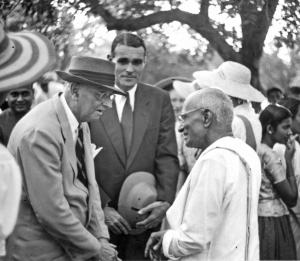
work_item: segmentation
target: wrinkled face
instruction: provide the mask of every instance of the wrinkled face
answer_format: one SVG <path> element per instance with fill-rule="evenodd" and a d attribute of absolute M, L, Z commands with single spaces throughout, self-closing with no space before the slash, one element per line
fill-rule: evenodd
<path fill-rule="evenodd" d="M 181 112 L 184 100 L 185 99 L 181 97 L 175 89 L 173 89 L 169 91 L 169 93 L 173 109 L 176 117 L 178 117 Z"/>
<path fill-rule="evenodd" d="M 112 60 L 116 65 L 115 70 L 116 83 L 118 87 L 125 91 L 128 91 L 138 83 L 140 79 L 145 66 L 145 51 L 142 46 L 137 48 L 119 44 L 115 47 L 114 56 Z"/>
<path fill-rule="evenodd" d="M 291 128 L 292 123 L 292 119 L 290 118 L 286 118 L 288 119 L 284 119 L 280 124 L 278 124 L 276 129 L 274 133 L 273 131 L 272 137 L 275 142 L 283 144 L 286 144 L 289 138 L 292 133 Z"/>
<path fill-rule="evenodd" d="M 34 92 L 32 88 L 32 84 L 27 86 L 22 87 L 24 88 L 20 88 L 10 91 L 7 95 L 6 99 L 8 103 L 8 105 L 15 113 L 19 113 L 22 114 L 26 113 L 30 110 L 34 97 Z"/>
<path fill-rule="evenodd" d="M 205 148 L 206 146 L 206 135 L 207 131 L 203 124 L 203 121 L 202 108 L 190 108 L 189 110 L 185 110 L 185 108 L 183 108 L 183 112 L 179 117 L 180 122 L 180 127 L 179 131 L 183 133 L 183 135 L 185 143 L 188 147 L 201 148 Z"/>
<path fill-rule="evenodd" d="M 298 105 L 298 109 L 296 114 L 294 118 L 293 119 L 292 126 L 292 130 L 294 134 L 300 134 L 300 105 Z"/>
<path fill-rule="evenodd" d="M 97 87 L 93 87 L 82 84 L 79 84 L 78 99 L 78 104 L 77 108 L 79 117 L 81 122 L 88 122 L 93 120 L 97 120 L 102 115 L 105 110 L 112 107 L 112 96 L 113 92 L 111 91 L 105 91 L 97 89 Z"/>

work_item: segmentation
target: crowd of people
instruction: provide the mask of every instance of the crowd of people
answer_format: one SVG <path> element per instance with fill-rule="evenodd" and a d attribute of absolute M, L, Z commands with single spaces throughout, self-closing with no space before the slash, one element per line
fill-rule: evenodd
<path fill-rule="evenodd" d="M 84 56 L 73 56 L 67 69 L 54 73 L 65 83 L 51 88 L 48 72 L 54 69 L 56 60 L 55 49 L 51 42 L 41 34 L 32 32 L 6 33 L 0 24 L 0 103 L 7 102 L 7 107 L 0 115 L 0 176 L 0 260 L 66 261 L 172 260 L 300 260 L 300 204 L 298 190 L 300 180 L 300 146 L 299 142 L 300 124 L 300 86 L 292 86 L 286 96 L 281 88 L 273 87 L 267 92 L 268 102 L 263 94 L 252 86 L 250 69 L 239 63 L 228 60 L 212 71 L 195 71 L 191 80 L 180 76 L 164 79 L 153 86 L 140 82 L 147 58 L 147 49 L 144 40 L 135 33 L 119 33 L 113 40 L 108 60 Z M 251 102 L 262 103 L 262 110 L 256 113 Z M 34 97 L 39 89 L 41 100 Z M 51 79 L 58 80 L 51 72 Z"/>

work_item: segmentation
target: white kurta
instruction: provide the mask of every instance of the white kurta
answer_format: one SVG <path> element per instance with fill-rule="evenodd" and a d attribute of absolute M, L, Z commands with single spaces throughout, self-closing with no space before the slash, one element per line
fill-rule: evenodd
<path fill-rule="evenodd" d="M 212 144 L 202 153 L 172 205 L 167 212 L 167 224 L 169 228 L 163 238 L 163 251 L 168 258 L 173 259 L 201 261 L 202 260 L 235 260 L 239 261 L 247 259 L 252 260 L 259 260 L 258 220 L 257 216 L 258 200 L 261 178 L 260 161 L 255 151 L 238 138 L 224 137 Z M 248 164 L 248 173 L 240 157 Z M 247 193 L 247 179 L 250 185 Z M 247 221 L 250 233 L 247 233 Z M 247 201 L 250 207 L 247 212 Z M 250 196 L 247 200 L 248 192 Z"/>

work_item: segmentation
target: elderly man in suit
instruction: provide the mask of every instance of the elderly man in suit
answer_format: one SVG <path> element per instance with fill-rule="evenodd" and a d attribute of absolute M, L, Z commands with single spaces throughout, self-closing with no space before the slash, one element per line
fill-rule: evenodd
<path fill-rule="evenodd" d="M 112 242 L 116 244 L 121 258 L 127 259 L 140 260 L 144 259 L 143 251 L 147 238 L 152 230 L 158 227 L 168 208 L 174 199 L 179 168 L 177 153 L 177 148 L 174 127 L 175 119 L 168 93 L 160 89 L 139 82 L 145 66 L 146 56 L 146 48 L 144 42 L 139 36 L 129 33 L 122 33 L 115 38 L 112 44 L 110 58 L 115 64 L 116 88 L 127 92 L 127 98 L 115 97 L 112 109 L 106 111 L 101 119 L 90 123 L 92 141 L 97 145 L 103 147 L 102 157 L 95 157 L 95 163 L 96 175 L 104 208 L 105 219 L 111 233 Z M 128 223 L 120 214 L 117 209 L 119 193 L 123 183 L 127 176 L 136 171 L 146 171 L 152 173 L 156 180 L 158 197 L 156 202 L 152 203 L 139 211 L 141 215 L 147 214 L 145 219 L 137 224 L 138 227 L 148 229 L 144 233 L 137 235 L 130 235 L 131 228 Z"/>
<path fill-rule="evenodd" d="M 111 107 L 111 94 L 125 94 L 114 87 L 114 67 L 113 63 L 100 59 L 88 57 L 73 57 L 67 72 L 57 71 L 61 78 L 67 81 L 66 91 L 35 107 L 18 122 L 13 131 L 9 141 L 8 148 L 15 157 L 21 168 L 24 182 L 20 207 L 20 211 L 15 230 L 9 240 L 8 247 L 8 260 L 55 260 L 59 261 L 76 260 L 117 260 L 117 253 L 113 246 L 108 242 L 109 236 L 100 202 L 98 187 L 95 179 L 93 158 L 93 154 L 87 122 L 93 119 L 98 119 L 107 108 Z"/>

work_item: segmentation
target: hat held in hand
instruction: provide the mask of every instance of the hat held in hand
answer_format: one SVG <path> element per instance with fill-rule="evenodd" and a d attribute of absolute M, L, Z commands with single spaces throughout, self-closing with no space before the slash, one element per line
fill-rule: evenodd
<path fill-rule="evenodd" d="M 118 206 L 118 211 L 124 219 L 125 218 L 130 225 L 132 229 L 129 234 L 140 234 L 146 230 L 142 228 L 136 228 L 136 223 L 137 223 L 143 220 L 147 217 L 147 214 L 141 215 L 137 214 L 139 210 L 156 201 L 157 199 L 157 194 L 155 177 L 151 173 L 140 171 L 141 172 L 136 172 L 129 175 L 124 182 L 120 192 Z"/>

